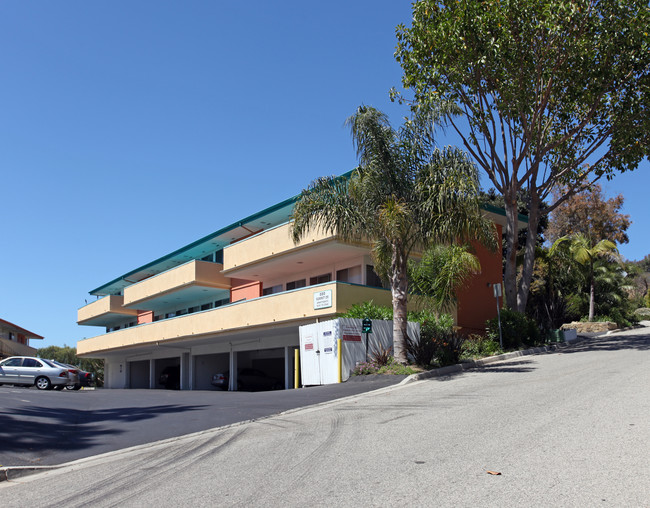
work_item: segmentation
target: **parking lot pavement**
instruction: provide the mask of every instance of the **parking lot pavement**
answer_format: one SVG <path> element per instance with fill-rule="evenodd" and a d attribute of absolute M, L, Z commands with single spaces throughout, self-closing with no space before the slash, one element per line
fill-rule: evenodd
<path fill-rule="evenodd" d="M 290 410 L 382 388 L 399 383 L 406 376 L 377 376 L 370 379 L 355 380 L 339 384 L 270 392 L 177 391 L 159 390 L 89 390 L 56 392 L 6 386 L 0 388 L 0 466 L 55 465 L 86 457 L 244 421 L 257 419 Z"/>

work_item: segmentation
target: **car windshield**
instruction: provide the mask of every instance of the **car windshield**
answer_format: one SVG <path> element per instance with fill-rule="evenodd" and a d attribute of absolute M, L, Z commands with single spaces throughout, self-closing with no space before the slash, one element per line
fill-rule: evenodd
<path fill-rule="evenodd" d="M 49 366 L 55 368 L 60 367 L 58 368 L 63 367 L 59 364 L 56 364 L 58 363 L 51 360 L 41 359 L 41 361 L 45 363 Z"/>

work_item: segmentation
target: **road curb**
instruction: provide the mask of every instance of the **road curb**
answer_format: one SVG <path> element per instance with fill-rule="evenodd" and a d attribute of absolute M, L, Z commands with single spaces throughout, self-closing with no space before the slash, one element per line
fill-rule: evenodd
<path fill-rule="evenodd" d="M 63 467 L 60 465 L 54 465 L 52 466 L 10 466 L 0 467 L 0 482 L 14 480 L 37 473 L 45 472 Z"/>
<path fill-rule="evenodd" d="M 579 336 L 570 342 L 561 343 L 545 346 L 531 348 L 523 350 L 505 353 L 476 360 L 467 361 L 462 363 L 434 369 L 424 372 L 413 374 L 400 382 L 397 386 L 403 385 L 422 380 L 449 375 L 455 373 L 477 368 L 497 362 L 504 361 L 519 357 L 545 353 L 551 352 L 565 347 L 570 346 L 587 339 L 587 337 Z"/>

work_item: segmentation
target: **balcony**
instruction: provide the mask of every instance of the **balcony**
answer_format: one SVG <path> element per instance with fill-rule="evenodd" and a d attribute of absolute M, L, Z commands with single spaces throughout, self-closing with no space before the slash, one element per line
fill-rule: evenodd
<path fill-rule="evenodd" d="M 98 326 L 110 327 L 124 321 L 126 317 L 133 316 L 137 316 L 138 312 L 134 309 L 128 309 L 123 307 L 123 296 L 108 295 L 83 307 L 78 310 L 78 317 L 77 321 L 79 325 Z"/>
<path fill-rule="evenodd" d="M 228 276 L 251 280 L 273 279 L 290 277 L 297 272 L 307 272 L 316 270 L 326 263 L 334 263 L 367 254 L 370 248 L 368 243 L 353 244 L 342 242 L 335 234 L 327 233 L 317 230 L 309 231 L 298 244 L 294 244 L 290 235 L 292 223 L 287 223 L 235 243 L 224 249 L 224 266 L 223 273 Z"/>
<path fill-rule="evenodd" d="M 37 353 L 37 349 L 26 345 L 6 339 L 0 337 L 0 358 L 4 358 L 10 356 L 35 356 Z"/>
<path fill-rule="evenodd" d="M 190 314 L 133 327 L 78 341 L 78 354 L 102 357 L 102 353 L 121 348 L 152 345 L 165 341 L 175 342 L 182 341 L 183 347 L 192 347 L 192 342 L 237 332 L 257 330 L 262 331 L 278 326 L 297 325 L 313 322 L 317 318 L 322 319 L 333 318 L 338 313 L 345 312 L 352 304 L 370 300 L 382 305 L 390 305 L 391 299 L 390 291 L 351 284 L 333 282 L 253 299 L 206 311 Z"/>
<path fill-rule="evenodd" d="M 230 280 L 221 274 L 222 264 L 194 260 L 124 288 L 124 306 L 131 309 L 148 310 L 155 310 L 172 305 L 181 305 L 204 300 L 227 298 L 229 294 Z"/>

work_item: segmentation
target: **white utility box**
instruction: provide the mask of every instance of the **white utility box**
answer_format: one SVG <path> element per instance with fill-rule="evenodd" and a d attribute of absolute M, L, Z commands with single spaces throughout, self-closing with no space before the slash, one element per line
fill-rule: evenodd
<path fill-rule="evenodd" d="M 349 378 L 351 372 L 357 364 L 372 359 L 374 351 L 393 347 L 393 321 L 372 320 L 372 332 L 367 334 L 368 346 L 366 350 L 366 334 L 362 332 L 362 319 L 338 318 L 333 320 L 299 326 L 300 344 L 300 372 L 303 386 L 331 384 L 338 382 L 338 339 L 342 340 L 342 371 L 341 375 L 343 382 Z M 420 323 L 408 322 L 408 336 L 415 340 L 419 340 L 420 332 Z"/>

